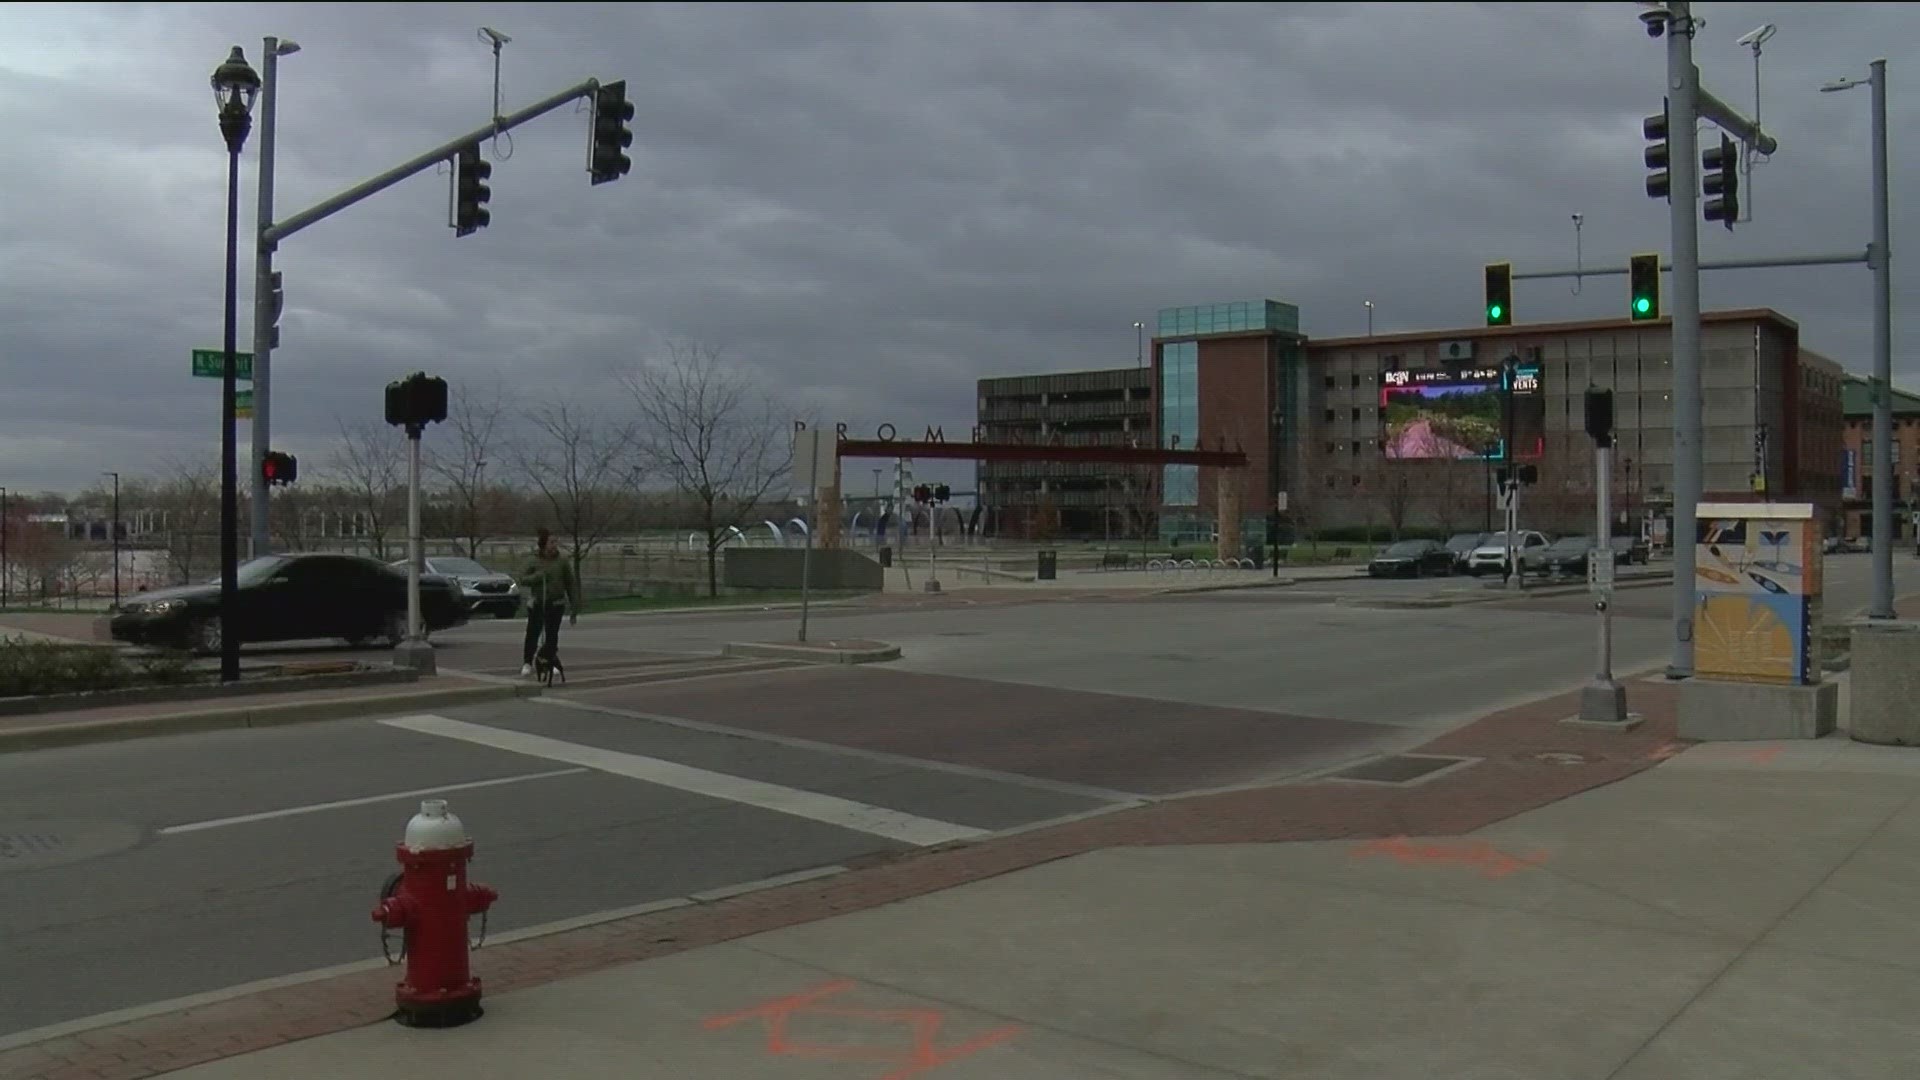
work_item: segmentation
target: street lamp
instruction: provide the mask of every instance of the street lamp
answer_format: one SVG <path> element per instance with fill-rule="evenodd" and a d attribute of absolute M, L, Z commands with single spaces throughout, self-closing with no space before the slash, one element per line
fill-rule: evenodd
<path fill-rule="evenodd" d="M 109 528 L 112 545 L 113 569 L 113 603 L 116 611 L 119 607 L 121 596 L 121 551 L 119 526 L 120 516 L 120 473 L 108 471 L 102 474 L 113 478 L 111 520 Z"/>
<path fill-rule="evenodd" d="M 262 81 L 246 61 L 241 47 L 235 45 L 228 58 L 213 71 L 210 81 L 218 107 L 219 126 L 229 153 L 224 310 L 224 362 L 222 378 L 221 440 L 222 448 L 221 537 L 221 579 L 219 612 L 220 680 L 228 683 L 239 679 L 239 642 L 234 632 L 237 601 L 237 522 L 236 367 L 237 215 L 240 153 L 251 127 L 251 112 Z"/>
<path fill-rule="evenodd" d="M 1363 301 L 1367 315 L 1367 336 L 1374 336 L 1374 301 L 1370 300 Z"/>
<path fill-rule="evenodd" d="M 1874 276 L 1873 333 L 1873 413 L 1872 540 L 1873 582 L 1869 618 L 1894 619 L 1892 557 L 1893 468 L 1892 459 L 1889 184 L 1886 109 L 1886 59 L 1872 60 L 1868 78 L 1842 78 L 1823 85 L 1820 92 L 1838 92 L 1866 84 L 1871 90 L 1871 141 L 1873 233 L 1868 259 Z"/>
<path fill-rule="evenodd" d="M 1136 367 L 1144 367 L 1144 333 L 1145 325 L 1143 321 L 1136 321 L 1132 324 L 1136 330 Z"/>

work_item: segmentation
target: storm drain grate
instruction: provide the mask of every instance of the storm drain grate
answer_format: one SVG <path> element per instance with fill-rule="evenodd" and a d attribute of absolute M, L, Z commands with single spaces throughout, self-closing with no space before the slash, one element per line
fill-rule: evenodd
<path fill-rule="evenodd" d="M 1478 759 L 1461 757 L 1415 754 L 1403 754 L 1383 757 L 1356 764 L 1329 774 L 1329 778 L 1358 782 L 1391 785 L 1408 785 L 1429 780 L 1442 773 L 1472 764 Z"/>
<path fill-rule="evenodd" d="M 0 833 L 0 860 L 24 859 L 37 856 L 56 854 L 64 848 L 64 842 L 60 836 L 50 833 Z"/>

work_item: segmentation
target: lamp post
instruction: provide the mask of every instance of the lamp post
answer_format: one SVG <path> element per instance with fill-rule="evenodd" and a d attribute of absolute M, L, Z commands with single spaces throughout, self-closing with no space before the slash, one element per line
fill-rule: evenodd
<path fill-rule="evenodd" d="M 251 423 L 252 459 L 251 553 L 256 557 L 271 553 L 269 485 L 259 466 L 271 447 L 271 371 L 273 350 L 278 347 L 278 295 L 274 285 L 273 256 L 275 244 L 266 238 L 274 216 L 274 201 L 277 59 L 300 51 L 298 43 L 270 36 L 263 38 L 263 68 L 259 94 L 260 128 L 255 255 L 254 313 L 254 409 Z"/>
<path fill-rule="evenodd" d="M 1363 301 L 1367 315 L 1367 336 L 1374 336 L 1374 301 L 1370 300 Z"/>
<path fill-rule="evenodd" d="M 262 80 L 247 63 L 241 46 L 233 46 L 229 58 L 215 69 L 210 81 L 218 106 L 219 126 L 229 154 L 224 310 L 224 356 L 221 416 L 222 473 L 221 512 L 221 578 L 219 611 L 220 681 L 231 682 L 239 679 L 239 642 L 234 633 L 237 598 L 238 528 L 236 414 L 236 370 L 237 214 L 239 194 L 239 157 L 251 127 L 251 112 Z"/>
<path fill-rule="evenodd" d="M 112 478 L 112 503 L 111 520 L 109 529 L 112 546 L 113 568 L 113 604 L 117 611 L 121 597 L 121 551 L 119 525 L 120 517 L 120 473 L 110 471 L 102 474 Z"/>
<path fill-rule="evenodd" d="M 1889 178 L 1886 108 L 1886 59 L 1872 60 L 1868 78 L 1837 79 L 1820 87 L 1822 92 L 1844 91 L 1866 83 L 1871 90 L 1872 231 L 1869 260 L 1873 275 L 1873 312 L 1872 525 L 1873 584 L 1868 617 L 1876 619 L 1894 619 L 1892 556 L 1892 539 L 1894 484 L 1892 455 Z"/>
<path fill-rule="evenodd" d="M 1143 321 L 1136 321 L 1132 324 L 1136 330 L 1136 367 L 1144 367 L 1144 333 L 1145 325 Z"/>

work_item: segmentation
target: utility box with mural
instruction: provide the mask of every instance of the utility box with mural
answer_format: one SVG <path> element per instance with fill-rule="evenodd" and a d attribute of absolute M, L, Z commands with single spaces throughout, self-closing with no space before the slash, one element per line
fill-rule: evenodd
<path fill-rule="evenodd" d="M 1794 686 L 1818 684 L 1823 677 L 1820 653 L 1822 582 L 1822 541 L 1812 503 L 1704 503 L 1698 506 L 1698 536 L 1696 549 L 1694 651 L 1695 675 L 1709 679 Z"/>

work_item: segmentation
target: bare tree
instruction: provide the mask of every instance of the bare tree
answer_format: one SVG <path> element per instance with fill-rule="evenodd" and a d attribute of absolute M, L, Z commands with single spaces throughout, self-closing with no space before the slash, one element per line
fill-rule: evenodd
<path fill-rule="evenodd" d="M 1415 500 L 1418 489 L 1412 470 L 1421 463 L 1389 458 L 1381 454 L 1373 457 L 1365 471 L 1365 484 L 1386 514 L 1391 540 L 1398 541 L 1405 524 L 1408 511 Z"/>
<path fill-rule="evenodd" d="M 404 514 L 403 484 L 406 473 L 406 441 L 400 429 L 364 421 L 351 424 L 339 421 L 341 441 L 329 461 L 329 472 L 344 491 L 349 506 L 363 515 L 375 558 L 386 559 L 387 534 Z"/>
<path fill-rule="evenodd" d="M 647 467 L 695 502 L 705 543 L 709 596 L 718 594 L 718 552 L 731 527 L 742 525 L 775 492 L 784 488 L 790 469 L 790 428 L 769 397 L 755 393 L 750 378 L 725 366 L 717 349 L 697 344 L 671 345 L 664 361 L 644 362 L 622 375 L 643 424 L 640 448 Z"/>
<path fill-rule="evenodd" d="M 205 573 L 204 564 L 218 559 L 218 525 L 221 483 L 217 464 L 182 459 L 170 462 L 163 480 L 156 486 L 155 501 L 163 516 L 169 567 L 182 584 L 194 582 L 196 573 Z"/>
<path fill-rule="evenodd" d="M 450 532 L 463 543 L 470 558 L 477 558 L 487 535 L 487 516 L 482 512 L 487 502 L 487 470 L 499 447 L 504 409 L 498 387 L 487 396 L 458 395 L 452 403 L 444 427 L 453 438 L 439 440 L 445 448 L 436 448 L 429 461 L 430 471 L 444 483 L 451 498 Z"/>
<path fill-rule="evenodd" d="M 531 430 L 526 442 L 514 448 L 517 464 L 552 513 L 556 532 L 568 539 L 577 581 L 585 561 L 593 549 L 630 524 L 634 502 L 630 493 L 635 477 L 632 433 L 627 427 L 596 423 L 588 411 L 563 402 L 537 408 L 528 417 Z"/>

